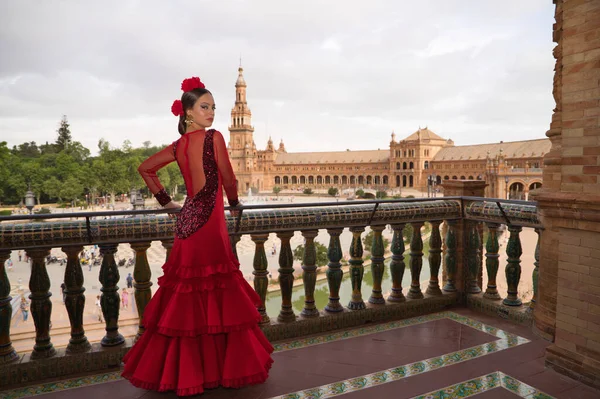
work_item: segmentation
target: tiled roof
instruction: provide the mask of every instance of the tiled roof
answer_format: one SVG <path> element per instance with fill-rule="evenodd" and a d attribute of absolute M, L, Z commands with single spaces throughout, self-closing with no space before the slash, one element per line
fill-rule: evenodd
<path fill-rule="evenodd" d="M 318 152 L 278 153 L 274 165 L 291 164 L 315 164 L 320 163 L 324 164 L 331 163 L 358 163 L 385 162 L 389 161 L 389 150 L 363 150 L 359 151 Z"/>
<path fill-rule="evenodd" d="M 433 161 L 438 161 L 478 159 L 486 159 L 489 150 L 489 156 L 493 158 L 500 154 L 500 149 L 507 159 L 516 158 L 537 157 L 541 157 L 545 154 L 550 151 L 551 143 L 549 139 L 539 139 L 535 140 L 531 140 L 512 142 L 460 146 L 448 147 L 443 148 L 434 156 Z"/>
<path fill-rule="evenodd" d="M 426 127 L 426 128 L 421 129 L 421 128 L 403 140 L 408 141 L 414 141 L 419 140 L 419 136 L 420 136 L 420 140 L 424 141 L 425 140 L 438 140 L 445 141 L 447 140 L 443 138 L 431 131 Z"/>

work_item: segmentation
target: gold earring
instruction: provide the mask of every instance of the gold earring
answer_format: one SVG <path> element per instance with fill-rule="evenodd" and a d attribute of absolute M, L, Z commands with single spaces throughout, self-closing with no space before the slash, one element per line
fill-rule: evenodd
<path fill-rule="evenodd" d="M 191 115 L 188 114 L 186 117 L 185 122 L 187 126 L 188 124 L 188 126 L 192 124 L 193 123 L 193 119 L 192 119 Z"/>

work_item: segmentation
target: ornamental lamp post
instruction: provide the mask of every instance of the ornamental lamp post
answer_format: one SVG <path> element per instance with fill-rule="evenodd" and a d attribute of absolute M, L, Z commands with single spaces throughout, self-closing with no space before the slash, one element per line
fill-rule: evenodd
<path fill-rule="evenodd" d="M 30 214 L 32 214 L 32 209 L 34 208 L 35 204 L 35 196 L 31 189 L 29 185 L 27 193 L 25 195 L 25 205 L 27 209 L 28 209 Z"/>

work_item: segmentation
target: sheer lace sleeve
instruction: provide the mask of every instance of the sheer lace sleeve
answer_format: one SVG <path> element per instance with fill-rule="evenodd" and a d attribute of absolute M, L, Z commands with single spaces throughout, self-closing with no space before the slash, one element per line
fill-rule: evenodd
<path fill-rule="evenodd" d="M 157 171 L 175 160 L 173 152 L 173 145 L 171 144 L 164 149 L 151 156 L 147 159 L 138 167 L 138 171 L 144 180 L 149 189 L 157 199 L 159 203 L 163 206 L 170 202 L 171 199 L 157 177 Z"/>
<path fill-rule="evenodd" d="M 231 165 L 226 145 L 223 137 L 221 133 L 215 130 L 214 137 L 214 141 L 215 153 L 219 172 L 222 178 L 222 183 L 228 199 L 229 205 L 235 206 L 239 203 L 238 199 L 236 178 Z"/>

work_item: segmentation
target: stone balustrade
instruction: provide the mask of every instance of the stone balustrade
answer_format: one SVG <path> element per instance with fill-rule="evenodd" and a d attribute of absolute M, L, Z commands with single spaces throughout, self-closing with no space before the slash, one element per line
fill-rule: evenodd
<path fill-rule="evenodd" d="M 412 316 L 442 309 L 448 305 L 464 303 L 467 296 L 481 294 L 486 301 L 497 302 L 501 299 L 494 284 L 499 266 L 497 227 L 506 224 L 510 233 L 506 274 L 509 287 L 507 297 L 501 302 L 507 306 L 521 306 L 518 294 L 521 249 L 519 234 L 523 226 L 542 229 L 537 217 L 535 202 L 497 201 L 471 197 L 445 197 L 441 199 L 420 199 L 342 203 L 300 204 L 246 207 L 238 218 L 226 217 L 234 253 L 242 235 L 249 235 L 255 246 L 253 265 L 254 287 L 262 301 L 258 309 L 262 317 L 262 327 L 269 339 L 276 340 L 362 324 L 366 322 Z M 174 221 L 155 211 L 109 213 L 119 216 L 129 213 L 129 217 L 102 219 L 105 213 L 83 214 L 83 220 L 52 220 L 15 223 L 15 217 L 0 217 L 0 385 L 14 384 L 17 379 L 27 378 L 27 367 L 12 347 L 10 336 L 11 303 L 10 282 L 3 265 L 12 250 L 24 249 L 33 261 L 29 283 L 32 315 L 35 323 L 36 336 L 29 363 L 70 355 L 73 363 L 78 355 L 105 351 L 113 361 L 118 360 L 132 343 L 119 333 L 119 269 L 114 259 L 118 243 L 129 243 L 136 253 L 134 272 L 134 292 L 140 323 L 137 338 L 143 334 L 141 319 L 151 296 L 151 273 L 146 253 L 152 241 L 160 240 L 168 253 L 173 243 Z M 101 288 L 101 306 L 105 324 L 105 334 L 99 345 L 88 342 L 82 321 L 85 301 L 83 276 L 78 256 L 84 245 L 98 244 L 102 255 L 99 277 Z M 71 339 L 66 350 L 53 348 L 49 326 L 52 312 L 49 281 L 45 260 L 51 248 L 61 247 L 68 257 L 65 273 L 66 305 L 71 325 Z M 267 261 L 264 244 L 271 232 L 282 241 L 279 256 L 279 282 L 281 293 L 281 308 L 276 320 L 268 317 L 265 305 L 268 281 Z M 316 275 L 316 254 L 314 239 L 321 228 L 329 233 L 327 276 L 329 301 L 323 309 L 317 308 L 314 298 Z M 305 302 L 301 313 L 295 314 L 292 306 L 293 258 L 290 238 L 299 230 L 306 241 L 302 264 Z M 349 267 L 352 296 L 349 303 L 340 303 L 339 291 L 343 278 L 340 235 L 347 227 L 352 234 Z M 370 267 L 373 277 L 373 288 L 369 298 L 362 298 L 362 284 L 365 271 L 362 238 L 367 226 L 374 232 Z M 389 269 L 392 281 L 391 292 L 386 296 L 381 287 L 385 269 L 382 231 L 389 225 L 393 231 Z M 421 289 L 423 250 L 422 228 L 425 222 L 430 223 L 429 248 L 429 284 L 424 293 Z M 485 290 L 481 282 L 482 223 L 488 226 L 485 261 L 489 280 Z M 407 249 L 402 234 L 405 224 L 411 224 L 413 232 Z M 402 279 L 407 269 L 411 276 L 410 287 L 402 287 Z M 2 369 L 18 363 L 18 367 L 6 374 Z M 64 367 L 63 374 L 74 373 L 69 367 Z M 535 282 L 538 271 L 536 261 Z"/>

